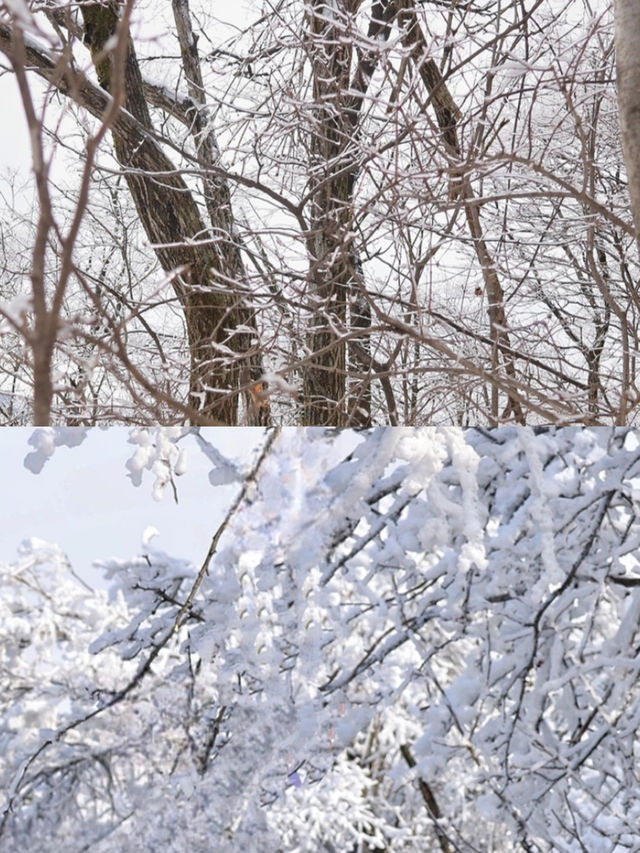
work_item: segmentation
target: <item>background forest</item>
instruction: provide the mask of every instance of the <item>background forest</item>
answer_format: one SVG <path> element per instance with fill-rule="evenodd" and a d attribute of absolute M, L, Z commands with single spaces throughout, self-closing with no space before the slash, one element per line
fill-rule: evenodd
<path fill-rule="evenodd" d="M 0 238 L 0 416 L 5 424 L 179 423 L 265 425 L 270 423 L 339 426 L 534 423 L 634 424 L 638 417 L 638 254 L 620 138 L 612 5 L 601 0 L 502 0 L 495 2 L 309 0 L 246 1 L 231 13 L 225 4 L 182 0 L 111 4 L 4 1 L 0 35 L 3 69 L 18 84 L 32 144 L 33 178 L 26 190 L 3 174 Z"/>

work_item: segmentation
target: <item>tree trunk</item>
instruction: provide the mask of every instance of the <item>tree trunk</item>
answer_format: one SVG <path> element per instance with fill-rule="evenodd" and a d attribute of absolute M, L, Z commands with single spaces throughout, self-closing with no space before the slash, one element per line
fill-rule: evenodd
<path fill-rule="evenodd" d="M 350 139 L 347 104 L 352 46 L 348 39 L 342 38 L 344 21 L 344 4 L 314 0 L 308 13 L 309 29 L 309 45 L 313 82 L 313 102 L 310 175 L 311 190 L 309 298 L 311 313 L 307 336 L 307 345 L 310 355 L 303 374 L 304 420 L 305 425 L 342 426 L 346 425 L 346 343 L 340 338 L 347 321 L 348 286 L 352 276 L 351 262 L 352 244 L 352 212 L 349 197 L 349 155 Z"/>
<path fill-rule="evenodd" d="M 614 0 L 615 18 L 615 38 L 618 98 L 623 150 L 636 233 L 640 235 L 640 7 L 635 0 Z"/>
<path fill-rule="evenodd" d="M 355 253 L 351 259 L 352 271 L 357 274 L 350 280 L 349 309 L 349 327 L 351 332 L 362 330 L 362 337 L 354 338 L 348 348 L 348 376 L 361 373 L 361 376 L 350 380 L 347 420 L 347 425 L 354 427 L 368 427 L 372 425 L 371 383 L 375 373 L 368 330 L 371 326 L 371 307 L 364 283 L 361 260 Z M 350 84 L 347 110 L 348 130 L 353 142 L 357 141 L 363 102 L 372 77 L 379 62 L 382 50 L 391 33 L 393 20 L 397 14 L 396 0 L 373 0 L 367 35 L 368 49 L 361 46 L 358 52 L 358 62 Z M 349 200 L 352 205 L 357 179 L 357 163 L 355 163 L 349 175 Z M 395 418 L 395 402 L 391 393 L 391 401 L 393 405 L 389 407 L 389 421 L 393 425 Z M 383 380 L 385 395 L 389 397 L 390 385 Z"/>
<path fill-rule="evenodd" d="M 364 292 L 358 285 L 359 256 L 355 246 L 353 198 L 357 179 L 359 154 L 357 145 L 362 104 L 383 45 L 389 36 L 396 7 L 395 1 L 374 0 L 366 39 L 373 48 L 359 50 L 357 64 L 352 78 L 353 41 L 347 30 L 360 6 L 360 0 L 314 0 L 309 15 L 309 54 L 311 58 L 314 96 L 311 143 L 311 190 L 309 299 L 312 307 L 307 339 L 310 356 L 304 370 L 304 423 L 309 425 L 366 426 L 371 425 L 371 364 L 367 334 L 371 321 L 371 312 Z M 358 368 L 364 375 L 347 386 L 347 345 L 340 332 L 347 328 L 364 332 L 349 352 L 349 374 Z"/>
<path fill-rule="evenodd" d="M 213 170 L 220 165 L 220 151 L 207 107 L 196 37 L 192 28 L 188 0 L 172 0 L 172 4 L 188 92 L 194 107 L 188 111 L 203 186 L 205 202 L 211 226 L 210 237 L 216 236 L 214 247 L 218 254 L 219 267 L 231 281 L 246 282 L 246 272 L 239 244 L 234 234 L 235 226 L 228 182 Z M 235 325 L 253 332 L 236 332 L 233 348 L 246 354 L 247 363 L 240 378 L 241 385 L 246 388 L 245 399 L 248 416 L 246 425 L 268 425 L 270 421 L 270 409 L 265 394 L 252 394 L 250 390 L 260 383 L 263 372 L 261 351 L 251 343 L 258 336 L 254 311 L 240 297 L 236 304 L 234 312 Z"/>
<path fill-rule="evenodd" d="M 191 193 L 171 162 L 150 138 L 119 133 L 116 125 L 113 132 L 115 155 L 125 170 L 125 177 L 141 222 L 163 268 L 167 272 L 181 270 L 173 279 L 173 287 L 184 312 L 191 358 L 190 383 L 190 404 L 199 411 L 203 423 L 213 418 L 231 426 L 238 422 L 238 397 L 241 387 L 248 389 L 261 375 L 260 356 L 247 331 L 234 332 L 234 328 L 251 320 L 234 285 L 244 281 L 244 270 L 239 251 L 231 236 L 233 227 L 228 187 L 219 179 L 215 196 L 208 195 L 212 229 L 206 227 Z M 115 71 L 110 52 L 104 50 L 107 41 L 115 33 L 118 23 L 118 5 L 81 5 L 85 28 L 85 40 L 90 49 L 100 84 L 107 91 L 111 91 Z M 125 108 L 145 130 L 153 130 L 133 43 L 126 33 L 127 43 L 124 77 Z"/>

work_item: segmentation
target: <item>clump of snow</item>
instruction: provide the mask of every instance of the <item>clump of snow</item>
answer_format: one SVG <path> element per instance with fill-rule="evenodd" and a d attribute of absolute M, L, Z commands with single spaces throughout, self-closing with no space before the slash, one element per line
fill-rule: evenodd
<path fill-rule="evenodd" d="M 43 427 L 35 430 L 27 442 L 36 449 L 24 458 L 24 466 L 33 473 L 39 473 L 54 453 L 56 448 L 61 446 L 74 447 L 82 443 L 88 435 L 89 428 L 83 427 Z"/>

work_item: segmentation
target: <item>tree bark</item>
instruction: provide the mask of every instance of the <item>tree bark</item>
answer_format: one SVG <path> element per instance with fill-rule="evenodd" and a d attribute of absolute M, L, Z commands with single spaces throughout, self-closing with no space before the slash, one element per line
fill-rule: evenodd
<path fill-rule="evenodd" d="M 371 320 L 371 310 L 361 286 L 360 264 L 355 244 L 353 201 L 358 171 L 358 136 L 363 100 L 380 56 L 381 47 L 388 38 L 396 11 L 395 1 L 374 0 L 366 40 L 376 47 L 358 50 L 358 60 L 352 77 L 353 42 L 346 31 L 360 5 L 360 0 L 342 0 L 338 3 L 315 0 L 309 13 L 309 54 L 311 58 L 313 81 L 313 124 L 311 138 L 311 189 L 309 297 L 312 307 L 307 339 L 310 357 L 304 371 L 304 423 L 310 425 L 367 426 L 371 424 L 371 363 L 367 333 Z M 347 328 L 364 332 L 349 351 L 349 366 L 347 362 L 347 344 L 340 337 L 340 329 Z M 345 376 L 359 369 L 363 377 L 352 381 L 348 390 Z"/>
<path fill-rule="evenodd" d="M 235 332 L 233 328 L 252 321 L 238 287 L 244 281 L 244 271 L 239 251 L 231 236 L 233 226 L 228 186 L 218 177 L 217 195 L 208 206 L 214 217 L 209 230 L 204 223 L 193 197 L 172 163 L 150 137 L 119 132 L 117 123 L 112 132 L 116 157 L 125 170 L 125 178 L 142 224 L 164 271 L 182 270 L 173 278 L 173 287 L 184 312 L 191 360 L 190 381 L 190 402 L 201 414 L 203 422 L 213 418 L 230 425 L 238 423 L 238 393 L 244 386 L 248 391 L 261 374 L 260 355 L 247 331 Z M 101 87 L 110 92 L 114 72 L 111 53 L 104 47 L 118 27 L 118 5 L 87 4 L 81 7 L 85 28 L 85 41 L 89 46 Z M 126 32 L 127 46 L 124 74 L 125 108 L 145 130 L 152 131 L 152 124 L 133 43 Z"/>
<path fill-rule="evenodd" d="M 349 202 L 349 157 L 350 137 L 346 102 L 353 48 L 349 40 L 342 38 L 346 4 L 313 0 L 308 13 L 309 34 L 308 39 L 313 81 L 313 104 L 310 152 L 310 186 L 311 205 L 309 245 L 310 261 L 308 299 L 311 311 L 306 343 L 310 354 L 303 373 L 304 423 L 308 425 L 346 426 L 346 343 L 340 338 L 347 321 L 348 286 L 352 276 L 351 259 L 353 237 L 351 206 Z"/>
<path fill-rule="evenodd" d="M 615 38 L 618 98 L 622 143 L 637 239 L 640 234 L 640 7 L 635 0 L 614 0 L 615 26 Z"/>
<path fill-rule="evenodd" d="M 192 28 L 188 0 L 172 0 L 172 4 L 188 92 L 192 105 L 188 111 L 204 193 L 205 202 L 211 226 L 210 237 L 216 236 L 214 247 L 218 254 L 219 268 L 226 272 L 226 278 L 246 284 L 246 272 L 239 243 L 235 235 L 235 225 L 228 182 L 214 169 L 220 165 L 220 150 L 211 122 L 207 106 L 196 36 Z M 236 325 L 253 331 L 235 333 L 236 348 L 247 353 L 247 365 L 240 383 L 251 386 L 245 392 L 245 400 L 248 416 L 246 425 L 268 425 L 271 419 L 268 399 L 264 393 L 250 393 L 259 384 L 259 391 L 263 390 L 261 379 L 263 372 L 261 352 L 252 345 L 252 337 L 257 340 L 258 335 L 254 311 L 239 299 L 235 311 Z"/>
<path fill-rule="evenodd" d="M 371 384 L 376 375 L 368 331 L 371 327 L 372 315 L 371 306 L 365 289 L 360 258 L 355 253 L 352 257 L 353 276 L 349 288 L 349 318 L 351 331 L 362 330 L 362 337 L 353 339 L 348 346 L 348 374 L 351 378 L 349 390 L 347 425 L 353 427 L 367 427 L 372 425 L 372 403 Z M 350 134 L 354 142 L 360 136 L 359 127 L 364 99 L 372 77 L 379 62 L 382 50 L 391 33 L 393 21 L 397 14 L 397 0 L 373 0 L 367 34 L 367 47 L 359 47 L 358 60 L 349 89 L 347 113 Z M 389 403 L 389 423 L 394 426 L 396 409 L 390 383 L 383 381 L 383 389 Z M 357 164 L 354 165 L 349 178 L 349 200 L 352 204 L 357 180 Z M 358 372 L 362 373 L 360 378 L 353 378 Z"/>

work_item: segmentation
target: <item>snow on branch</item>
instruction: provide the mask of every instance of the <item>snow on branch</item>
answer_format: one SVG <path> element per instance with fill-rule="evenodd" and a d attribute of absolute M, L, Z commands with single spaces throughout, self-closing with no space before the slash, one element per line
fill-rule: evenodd
<path fill-rule="evenodd" d="M 249 465 L 228 462 L 236 490 L 201 568 L 153 548 L 149 529 L 137 558 L 105 561 L 113 586 L 109 605 L 75 586 L 56 553 L 35 542 L 14 567 L 3 567 L 0 678 L 6 681 L 0 707 L 0 781 L 10 797 L 2 826 L 3 849 L 62 850 L 65 838 L 102 839 L 103 850 L 180 848 L 205 851 L 214 837 L 217 851 L 315 851 L 359 844 L 410 851 L 496 849 L 623 850 L 631 845 L 640 811 L 633 772 L 640 704 L 638 562 L 640 446 L 633 431 L 569 428 L 532 431 L 508 427 L 492 430 L 266 431 Z M 191 439 L 204 447 L 206 464 L 228 465 L 207 435 L 196 432 Z M 168 430 L 156 446 L 171 456 L 188 433 Z M 41 566 L 65 581 L 47 588 L 34 584 Z M 58 676 L 45 668 L 60 661 Z"/>

